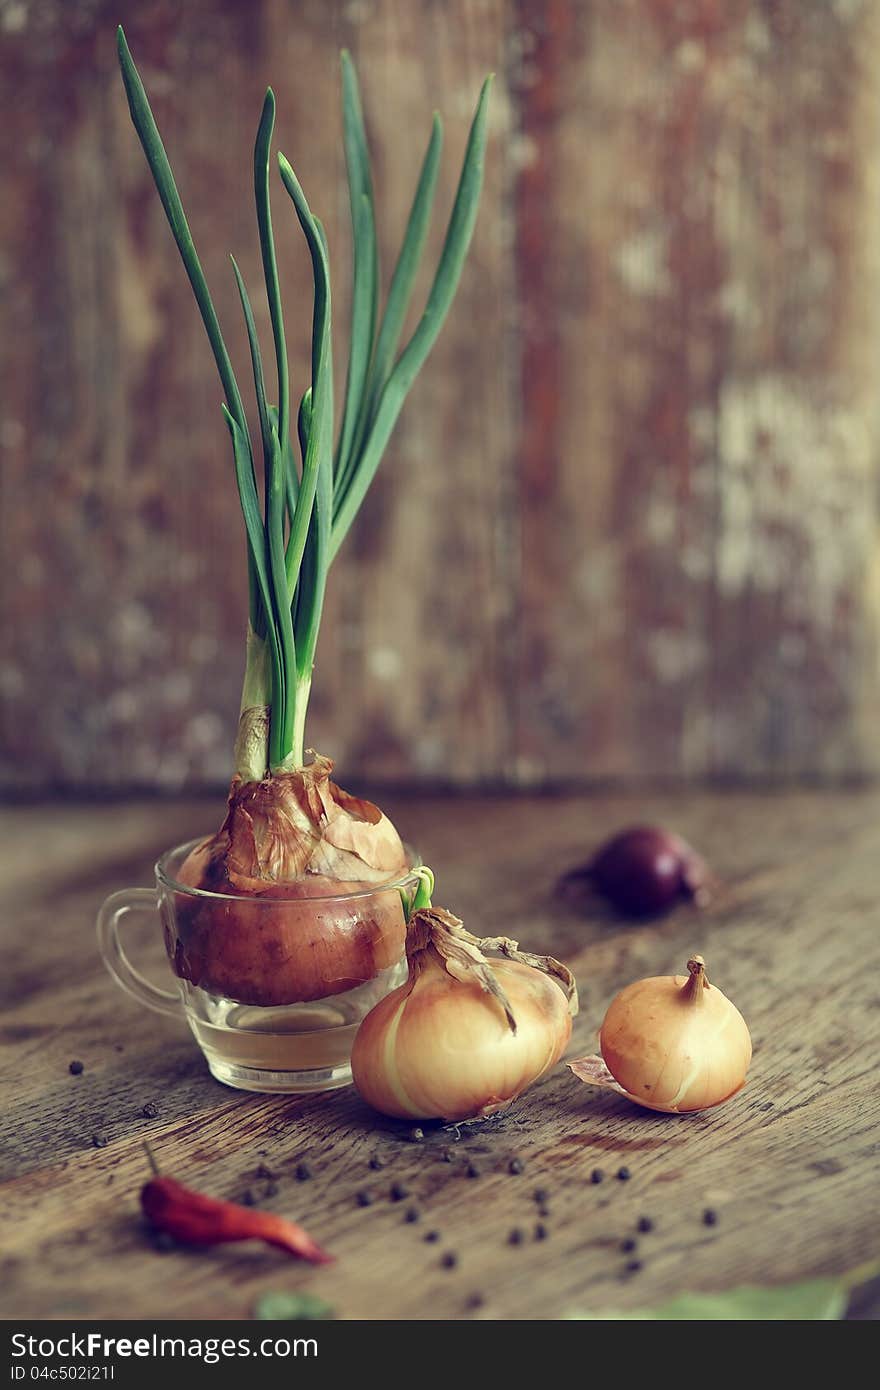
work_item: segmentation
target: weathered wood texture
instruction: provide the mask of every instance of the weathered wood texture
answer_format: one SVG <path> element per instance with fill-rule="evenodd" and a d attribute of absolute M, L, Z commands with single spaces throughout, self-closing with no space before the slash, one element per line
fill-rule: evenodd
<path fill-rule="evenodd" d="M 328 225 L 335 271 L 337 364 L 342 377 L 349 295 L 347 208 L 340 140 L 337 50 L 348 44 L 359 64 L 375 161 L 386 278 L 400 236 L 433 105 L 448 126 L 435 253 L 480 76 L 496 70 L 487 181 L 471 262 L 438 348 L 408 404 L 374 491 L 334 574 L 319 655 L 311 736 L 353 775 L 395 782 L 858 774 L 879 768 L 877 515 L 880 325 L 878 156 L 880 0 L 687 0 L 674 6 L 647 0 L 289 0 L 79 3 L 34 0 L 0 7 L 4 335 L 0 344 L 3 783 L 11 787 L 219 784 L 227 775 L 240 676 L 244 578 L 241 531 L 213 365 L 125 106 L 115 62 L 113 26 L 121 17 L 150 90 L 238 367 L 248 371 L 226 253 L 234 248 L 253 288 L 260 273 L 249 184 L 250 148 L 264 84 L 271 79 L 279 99 L 279 139 Z M 278 199 L 294 382 L 305 380 L 310 290 L 305 252 Z"/>
<path fill-rule="evenodd" d="M 402 1129 L 371 1114 L 351 1090 L 309 1100 L 238 1095 L 212 1081 L 184 1029 L 140 1010 L 116 990 L 96 960 L 91 921 L 101 895 L 125 881 L 148 882 L 149 855 L 211 822 L 215 808 L 207 804 L 42 811 L 32 807 L 6 817 L 0 837 L 6 908 L 16 932 L 1 978 L 3 1055 L 0 1310 L 5 1317 L 243 1317 L 264 1290 L 303 1288 L 322 1295 L 348 1318 L 554 1318 L 570 1310 L 643 1306 L 677 1291 L 773 1282 L 846 1270 L 876 1256 L 880 1232 L 876 1187 L 880 1005 L 877 990 L 880 802 L 875 794 L 812 794 L 631 800 L 624 798 L 401 800 L 390 808 L 412 839 L 431 844 L 440 893 L 475 928 L 506 931 L 575 960 L 583 1005 L 570 1055 L 593 1049 L 603 1010 L 617 988 L 644 974 L 679 971 L 690 950 L 702 949 L 714 980 L 734 998 L 751 1026 L 756 1050 L 748 1087 L 728 1106 L 690 1118 L 657 1116 L 577 1082 L 563 1066 L 500 1120 L 407 1143 Z M 578 917 L 553 898 L 554 876 L 633 814 L 674 822 L 709 854 L 726 887 L 706 915 L 685 908 L 660 924 L 626 928 L 598 909 Z M 147 1174 L 141 1142 L 146 1136 L 169 1173 L 220 1196 L 240 1197 L 250 1188 L 267 1206 L 300 1219 L 338 1256 L 336 1265 L 314 1272 L 260 1251 L 156 1253 L 141 1230 L 136 1196 Z M 637 1239 L 642 1270 L 627 1279 L 621 1244 L 646 1214 L 656 1230 Z M 549 1189 L 548 1239 L 534 1240 L 536 1187 Z M 391 1203 L 387 1190 L 396 1179 L 411 1187 L 411 1201 Z M 307 1157 L 315 1172 L 311 1182 L 295 1181 L 295 1163 Z M 262 1163 L 278 1175 L 275 1196 L 256 1172 Z M 376 1193 L 372 1207 L 358 1207 L 355 1194 L 365 1187 Z M 514 1153 L 527 1165 L 519 1177 L 507 1172 Z M 440 1265 L 448 1249 L 460 1257 L 453 1271 Z M 707 1206 L 718 1210 L 717 1227 L 702 1224 Z M 157 927 L 151 955 L 164 971 Z M 387 1163 L 377 1174 L 367 1164 L 374 1153 Z M 629 1183 L 614 1179 L 622 1163 L 632 1171 Z M 423 1241 L 429 1228 L 442 1232 L 438 1245 Z M 82 1076 L 68 1074 L 74 1057 L 85 1064 Z M 464 1174 L 469 1159 L 482 1170 L 479 1179 Z M 421 1220 L 405 1222 L 409 1205 L 418 1205 Z M 512 1229 L 524 1231 L 523 1244 L 508 1244 Z M 486 1298 L 479 1311 L 468 1305 L 476 1291 Z"/>

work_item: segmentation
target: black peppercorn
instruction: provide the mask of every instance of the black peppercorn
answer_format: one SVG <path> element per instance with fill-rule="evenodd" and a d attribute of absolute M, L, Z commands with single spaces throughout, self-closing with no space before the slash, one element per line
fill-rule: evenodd
<path fill-rule="evenodd" d="M 397 1182 L 392 1185 L 390 1192 L 390 1196 L 391 1200 L 396 1202 L 405 1199 L 409 1194 L 409 1190 L 403 1183 Z"/>
<path fill-rule="evenodd" d="M 69 1064 L 69 1070 L 70 1074 L 76 1076 L 82 1074 L 84 1070 L 84 1063 L 79 1060 L 72 1060 Z"/>
<path fill-rule="evenodd" d="M 366 1207 L 372 1204 L 374 1200 L 373 1194 L 368 1190 L 365 1189 L 358 1192 L 356 1198 L 358 1206 Z"/>
<path fill-rule="evenodd" d="M 623 1166 L 619 1168 L 616 1177 L 621 1181 L 627 1181 L 631 1178 L 631 1173 L 628 1167 Z"/>
<path fill-rule="evenodd" d="M 93 1147 L 98 1148 L 106 1147 L 109 1142 L 108 1137 L 104 1134 L 95 1134 L 92 1138 L 92 1143 Z"/>
<path fill-rule="evenodd" d="M 640 1233 L 650 1233 L 654 1228 L 654 1222 L 649 1216 L 643 1216 L 639 1218 L 637 1227 Z"/>
<path fill-rule="evenodd" d="M 713 1209 L 706 1209 L 703 1214 L 703 1223 L 707 1226 L 713 1226 L 717 1224 L 718 1220 L 718 1213 Z"/>
<path fill-rule="evenodd" d="M 637 1247 L 637 1241 L 631 1237 L 623 1240 L 620 1247 L 621 1251 L 625 1253 L 633 1252 Z"/>
<path fill-rule="evenodd" d="M 160 1113 L 159 1106 L 154 1102 L 147 1102 L 142 1108 L 141 1112 L 143 1117 L 149 1119 L 154 1119 L 158 1117 Z"/>
<path fill-rule="evenodd" d="M 591 1175 L 591 1182 L 594 1184 L 598 1184 L 602 1182 L 604 1178 L 604 1172 L 600 1169 L 597 1168 L 592 1170 Z"/>
<path fill-rule="evenodd" d="M 458 1262 L 458 1257 L 453 1251 L 447 1251 L 442 1257 L 441 1263 L 444 1268 L 450 1269 L 456 1266 Z"/>
<path fill-rule="evenodd" d="M 440 1239 L 440 1233 L 435 1230 L 430 1230 L 423 1236 L 426 1243 L 437 1243 Z"/>
<path fill-rule="evenodd" d="M 417 1207 L 409 1207 L 405 1214 L 405 1221 L 410 1224 L 417 1223 L 420 1219 L 420 1213 Z"/>
<path fill-rule="evenodd" d="M 549 1233 L 547 1228 L 544 1224 L 539 1222 L 535 1225 L 534 1234 L 536 1240 L 541 1241 L 547 1238 Z"/>
<path fill-rule="evenodd" d="M 468 1178 L 476 1178 L 480 1176 L 480 1170 L 476 1163 L 472 1162 L 469 1162 L 467 1167 L 466 1172 Z"/>
<path fill-rule="evenodd" d="M 242 1205 L 248 1206 L 252 1206 L 256 1205 L 256 1198 L 253 1190 L 249 1189 L 242 1194 Z"/>
<path fill-rule="evenodd" d="M 630 1274 L 636 1273 L 642 1269 L 642 1263 L 638 1260 L 631 1260 L 626 1265 L 626 1272 Z"/>
<path fill-rule="evenodd" d="M 374 1171 L 379 1171 L 384 1167 L 384 1163 L 382 1159 L 375 1155 L 369 1159 L 369 1168 Z"/>
<path fill-rule="evenodd" d="M 533 1194 L 533 1198 L 536 1203 L 543 1204 L 547 1202 L 549 1198 L 549 1191 L 545 1188 L 539 1187 L 534 1190 Z"/>
<path fill-rule="evenodd" d="M 508 1243 L 512 1245 L 518 1245 L 522 1243 L 523 1239 L 523 1233 L 519 1228 L 515 1228 L 509 1232 Z"/>
<path fill-rule="evenodd" d="M 307 1162 L 301 1162 L 297 1164 L 295 1171 L 295 1176 L 298 1181 L 305 1181 L 311 1179 L 313 1175 L 312 1169 Z"/>
<path fill-rule="evenodd" d="M 475 1292 L 468 1297 L 465 1307 L 469 1310 L 476 1310 L 483 1306 L 485 1302 L 485 1298 L 481 1293 Z"/>
<path fill-rule="evenodd" d="M 509 1172 L 513 1175 L 518 1175 L 522 1173 L 525 1167 L 524 1163 L 520 1158 L 515 1156 L 510 1161 L 508 1166 Z"/>

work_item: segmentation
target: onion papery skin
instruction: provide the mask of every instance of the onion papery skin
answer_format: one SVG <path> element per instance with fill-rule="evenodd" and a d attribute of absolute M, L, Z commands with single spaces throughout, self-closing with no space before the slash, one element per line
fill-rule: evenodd
<path fill-rule="evenodd" d="M 607 1068 L 626 1095 L 641 1106 L 666 1113 L 687 1113 L 720 1105 L 743 1088 L 752 1053 L 750 1033 L 739 1011 L 715 985 L 702 986 L 702 998 L 695 1004 L 682 995 L 689 976 L 646 978 L 627 987 L 618 994 L 607 1011 L 600 1033 L 600 1051 Z"/>
<path fill-rule="evenodd" d="M 416 978 L 391 993 L 370 1012 L 357 1033 L 352 1054 L 353 1079 L 362 1097 L 379 1112 L 396 1118 L 457 1121 L 486 1117 L 509 1104 L 559 1060 L 571 1037 L 571 1018 L 565 993 L 553 979 L 532 968 L 512 961 L 492 961 L 489 965 L 509 1001 L 518 1025 L 513 1034 L 502 1007 L 474 980 L 456 980 L 438 964 L 427 962 Z"/>
<path fill-rule="evenodd" d="M 391 821 L 372 803 L 350 796 L 330 780 L 331 760 L 319 757 L 309 767 L 251 782 L 233 781 L 222 829 L 190 854 L 177 874 L 178 882 L 199 892 L 226 895 L 214 898 L 178 892 L 173 894 L 174 912 L 164 913 L 166 948 L 176 975 L 208 991 L 242 1003 L 271 1006 L 317 1000 L 359 987 L 402 958 L 406 928 L 399 891 L 380 887 L 401 880 L 410 868 L 406 851 Z"/>

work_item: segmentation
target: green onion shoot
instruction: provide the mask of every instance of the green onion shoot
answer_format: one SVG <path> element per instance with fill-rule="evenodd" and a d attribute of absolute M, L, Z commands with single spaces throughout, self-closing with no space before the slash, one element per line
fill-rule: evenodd
<path fill-rule="evenodd" d="M 353 287 L 349 346 L 339 427 L 334 431 L 334 368 L 331 338 L 331 276 L 327 239 L 290 162 L 272 149 L 276 115 L 273 91 L 266 92 L 254 146 L 254 195 L 265 291 L 271 326 L 271 359 L 260 344 L 249 290 L 234 259 L 230 259 L 249 348 L 259 429 L 252 438 L 243 399 L 165 149 L 121 26 L 118 31 L 119 60 L 132 118 L 202 318 L 223 391 L 222 409 L 246 534 L 249 602 L 244 682 L 227 814 L 221 829 L 188 857 L 177 877 L 192 888 L 230 895 L 316 903 L 345 887 L 394 881 L 411 868 L 397 830 L 377 807 L 345 792 L 331 780 L 332 760 L 307 750 L 306 721 L 328 573 L 371 484 L 409 391 L 437 338 L 455 296 L 475 227 L 483 177 L 491 77 L 480 91 L 445 237 L 421 317 L 409 340 L 402 343 L 403 331 L 431 221 L 442 147 L 442 124 L 435 114 L 401 246 L 382 313 L 373 181 L 357 77 L 349 55 L 342 53 L 342 108 L 353 245 Z M 282 914 L 273 933 L 263 912 L 259 932 L 249 931 L 246 900 L 240 913 L 220 912 L 196 896 L 186 941 L 178 942 L 174 966 L 182 977 L 228 997 L 257 1004 L 297 1003 L 355 987 L 401 957 L 405 925 L 397 894 L 394 909 L 372 932 L 337 934 L 322 912 L 322 948 L 284 954 Z M 288 227 L 301 231 L 313 273 L 310 380 L 294 385 L 290 379 L 275 238 L 283 217 Z M 273 220 L 272 188 L 282 197 Z"/>

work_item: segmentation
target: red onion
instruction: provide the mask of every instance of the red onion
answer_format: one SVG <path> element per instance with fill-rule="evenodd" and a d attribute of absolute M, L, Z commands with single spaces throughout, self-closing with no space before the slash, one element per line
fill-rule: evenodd
<path fill-rule="evenodd" d="M 623 914 L 635 917 L 655 915 L 668 911 L 680 899 L 691 899 L 700 907 L 709 901 L 709 870 L 704 860 L 680 837 L 659 827 L 643 826 L 622 830 L 602 846 L 589 864 L 566 875 L 562 886 L 569 897 L 581 896 L 578 890 L 588 884 Z"/>

